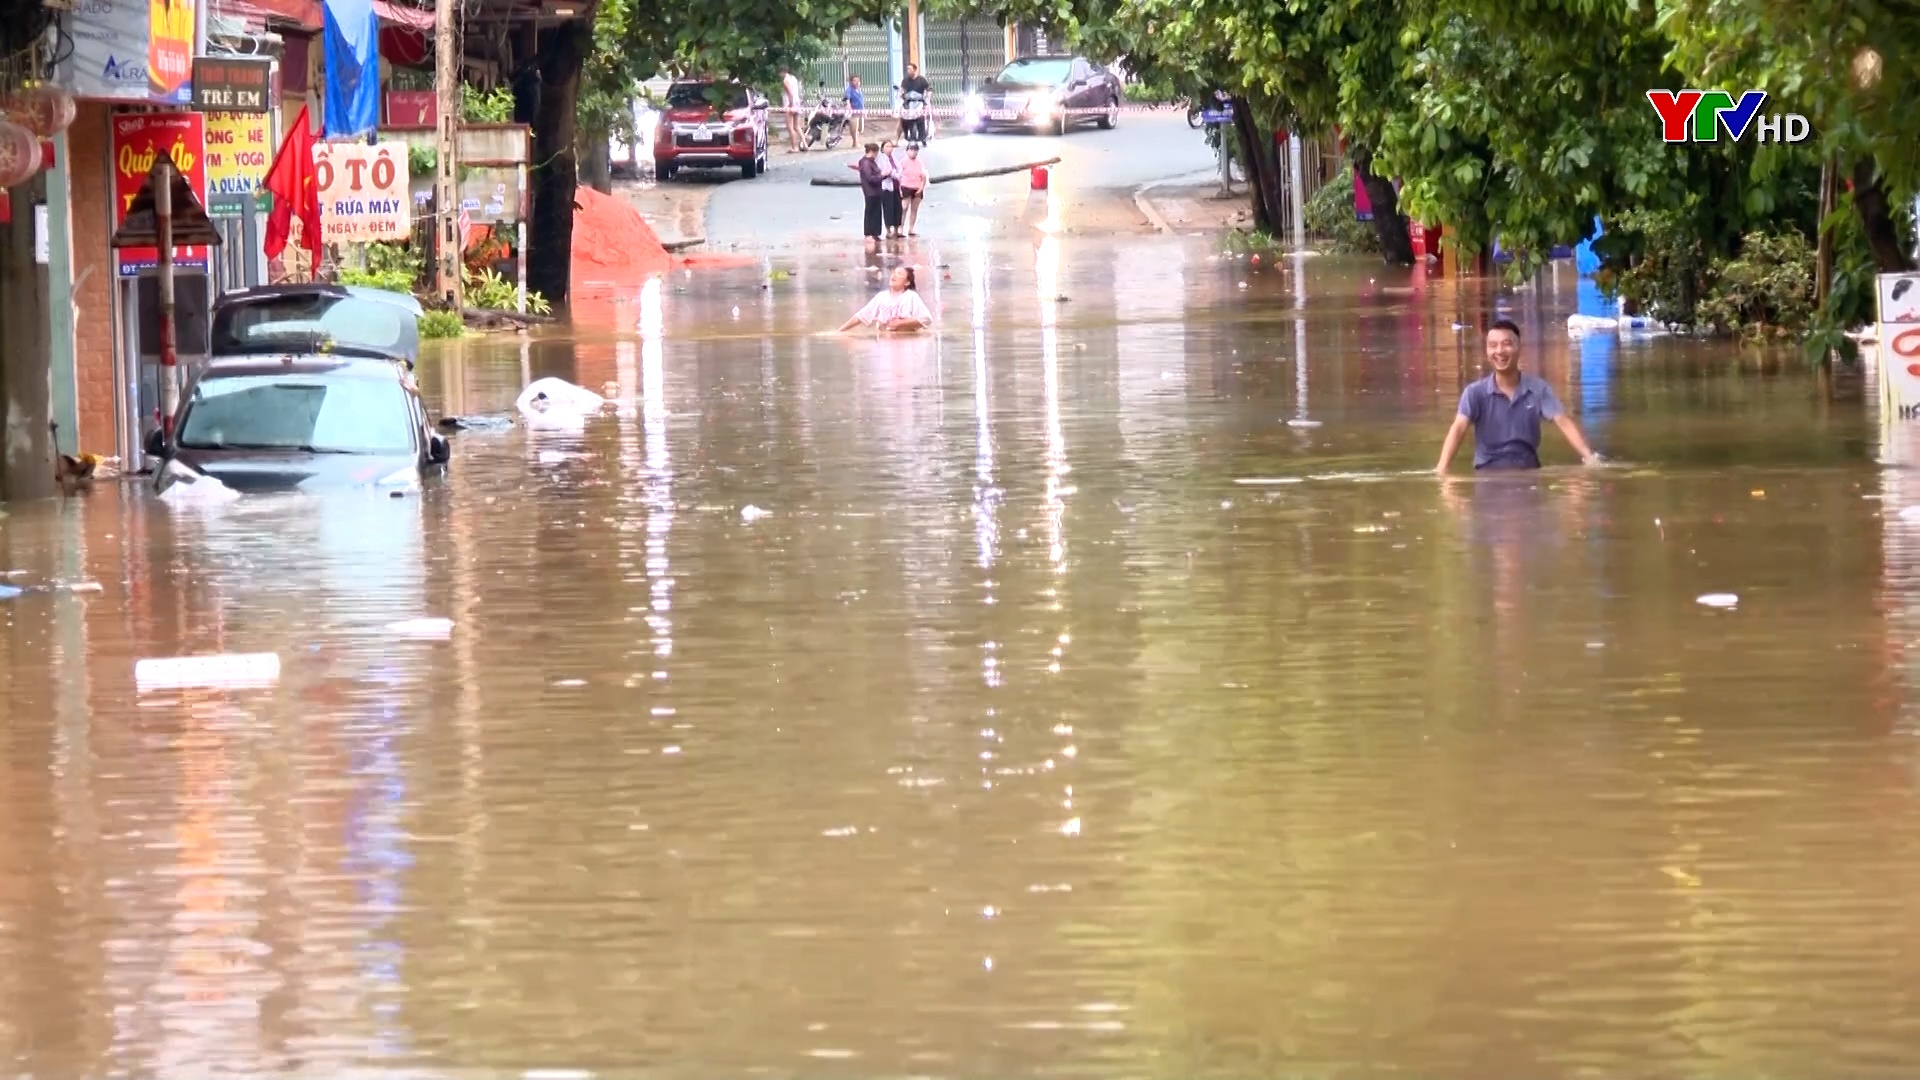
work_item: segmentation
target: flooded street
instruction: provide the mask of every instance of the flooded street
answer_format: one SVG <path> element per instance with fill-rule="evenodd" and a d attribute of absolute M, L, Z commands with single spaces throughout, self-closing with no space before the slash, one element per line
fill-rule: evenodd
<path fill-rule="evenodd" d="M 1671 340 L 1568 339 L 1563 322 L 1584 301 L 1569 269 L 1526 294 L 1329 258 L 1251 266 L 1196 238 L 927 243 L 915 257 L 941 330 L 928 339 L 821 338 L 879 287 L 855 245 L 671 278 L 581 311 L 573 337 L 473 339 L 425 358 L 419 381 L 437 412 L 504 413 L 530 377 L 617 386 L 618 411 L 576 430 L 457 433 L 448 478 L 417 496 L 247 497 L 225 508 L 174 509 L 116 484 L 0 517 L 0 566 L 15 584 L 98 581 L 99 593 L 30 592 L 0 605 L 0 1072 L 35 1077 L 414 1076 L 915 1077 L 1912 1077 L 1920 1061 L 1920 699 L 1905 654 L 1920 632 L 1920 524 L 1897 521 L 1920 481 L 1877 465 L 1879 425 L 1857 393 L 1833 401 L 1800 360 Z M 1587 471 L 1552 431 L 1537 475 L 1439 482 L 1429 471 L 1497 303 L 1523 326 L 1523 353 L 1617 466 Z M 247 689 L 142 689 L 139 659 L 227 652 L 278 654 L 278 680 Z M 388 628 L 426 617 L 453 620 L 445 641 Z"/>

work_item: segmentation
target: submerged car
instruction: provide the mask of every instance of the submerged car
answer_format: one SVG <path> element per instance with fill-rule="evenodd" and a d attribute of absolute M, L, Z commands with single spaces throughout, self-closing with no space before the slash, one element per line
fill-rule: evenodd
<path fill-rule="evenodd" d="M 210 352 L 213 357 L 264 355 L 312 351 L 323 345 L 362 355 L 380 355 L 415 363 L 419 357 L 419 321 L 424 309 L 413 295 L 381 289 L 320 283 L 302 283 L 255 287 L 223 294 L 213 307 L 210 331 Z"/>
<path fill-rule="evenodd" d="M 1013 60 L 983 85 L 978 93 L 968 95 L 963 110 L 963 126 L 970 130 L 1019 129 L 1064 134 L 1071 125 L 1091 121 L 1103 128 L 1114 128 L 1123 98 L 1121 83 L 1110 71 L 1079 56 L 1031 56 Z"/>
<path fill-rule="evenodd" d="M 739 168 L 743 178 L 751 179 L 765 172 L 768 152 L 768 99 L 741 83 L 697 79 L 674 82 L 667 92 L 653 143 L 656 179 L 667 181 L 681 168 Z"/>
<path fill-rule="evenodd" d="M 147 453 L 160 460 L 155 472 L 155 492 L 210 477 L 237 492 L 343 486 L 376 486 L 400 491 L 413 488 L 450 458 L 449 442 L 433 431 L 417 387 L 403 366 L 390 360 L 322 354 L 216 358 L 204 366 L 184 388 L 170 445 L 159 430 L 148 435 Z"/>

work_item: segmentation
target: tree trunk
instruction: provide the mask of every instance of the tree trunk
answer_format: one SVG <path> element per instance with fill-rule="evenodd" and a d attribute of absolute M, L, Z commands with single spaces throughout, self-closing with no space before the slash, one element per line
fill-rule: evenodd
<path fill-rule="evenodd" d="M 1837 180 L 1838 168 L 1836 162 L 1830 154 L 1823 160 L 1818 197 L 1818 226 L 1815 265 L 1814 300 L 1816 307 L 1824 307 L 1830 289 L 1834 259 L 1833 231 L 1826 222 L 1834 209 L 1837 198 Z"/>
<path fill-rule="evenodd" d="M 613 190 L 609 144 L 609 136 L 605 133 L 596 134 L 582 129 L 578 135 L 577 151 L 579 155 L 581 180 L 603 194 L 611 194 Z"/>
<path fill-rule="evenodd" d="M 584 62 L 592 46 L 591 26 L 586 20 L 570 19 L 553 30 L 539 65 L 541 84 L 533 132 L 532 209 L 528 256 L 528 286 L 556 306 L 566 304 L 569 289 L 574 202 L 578 181 L 575 110 Z"/>
<path fill-rule="evenodd" d="M 1397 192 L 1390 180 L 1376 175 L 1371 168 L 1372 156 L 1371 149 L 1363 145 L 1354 145 L 1353 160 L 1370 203 L 1376 235 L 1385 261 L 1392 265 L 1411 265 L 1415 262 L 1409 229 L 1397 206 Z"/>
<path fill-rule="evenodd" d="M 52 424 L 52 378 L 49 354 L 49 291 L 46 270 L 36 262 L 34 247 L 34 201 L 44 195 L 44 175 L 11 190 L 11 222 L 0 226 L 0 499 L 21 500 L 50 496 L 57 491 Z"/>
<path fill-rule="evenodd" d="M 1246 171 L 1254 230 L 1278 237 L 1281 231 L 1281 217 L 1276 169 L 1272 162 L 1269 139 L 1262 139 L 1262 130 L 1247 99 L 1235 96 L 1231 101 L 1233 113 L 1233 131 L 1242 150 L 1241 159 Z M 1229 137 L 1226 131 L 1221 131 L 1221 138 Z"/>
<path fill-rule="evenodd" d="M 1897 226 L 1889 205 L 1888 195 L 1874 157 L 1864 155 L 1856 159 L 1853 170 L 1853 202 L 1879 271 L 1885 273 L 1908 271 L 1914 269 L 1912 261 L 1900 242 Z"/>

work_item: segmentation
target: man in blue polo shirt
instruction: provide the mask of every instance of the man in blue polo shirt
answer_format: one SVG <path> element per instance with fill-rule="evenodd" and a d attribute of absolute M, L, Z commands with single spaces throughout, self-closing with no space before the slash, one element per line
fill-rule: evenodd
<path fill-rule="evenodd" d="M 1435 472 L 1445 474 L 1469 426 L 1474 430 L 1474 469 L 1479 470 L 1540 468 L 1538 452 L 1542 418 L 1553 422 L 1586 464 L 1595 465 L 1601 462 L 1545 381 L 1522 372 L 1519 366 L 1519 330 L 1511 320 L 1494 321 L 1486 337 L 1486 357 L 1493 372 L 1467 386 L 1460 399 L 1458 412 L 1446 436 Z"/>

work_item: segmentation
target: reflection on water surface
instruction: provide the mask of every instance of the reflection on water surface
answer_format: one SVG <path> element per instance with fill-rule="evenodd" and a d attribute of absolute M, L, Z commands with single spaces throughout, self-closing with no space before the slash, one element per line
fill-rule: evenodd
<path fill-rule="evenodd" d="M 450 480 L 419 498 L 250 499 L 220 511 L 169 512 L 127 487 L 13 511 L 0 527 L 0 563 L 24 582 L 98 580 L 100 594 L 32 593 L 1 605 L 0 1060 L 30 1076 L 344 1074 L 409 1066 L 479 1077 L 554 1067 L 609 1075 L 1010 1076 L 1911 1076 L 1920 1058 L 1915 728 L 1907 665 L 1916 534 L 1882 511 L 1920 501 L 1907 474 L 1873 465 L 1879 435 L 1858 403 L 1831 402 L 1796 364 L 1668 342 L 1568 341 L 1559 323 L 1586 300 L 1569 279 L 1518 303 L 1529 358 L 1622 468 L 1582 472 L 1549 434 L 1546 471 L 1496 482 L 1424 478 L 1463 381 L 1476 375 L 1489 292 L 1327 260 L 1253 269 L 1181 240 L 1111 247 L 1048 236 L 1036 244 L 923 252 L 941 333 L 912 341 L 814 338 L 877 287 L 858 258 L 807 257 L 766 288 L 759 270 L 670 277 L 589 314 L 574 337 L 470 342 L 424 360 L 421 381 L 445 412 L 503 410 L 530 377 L 615 385 L 618 413 L 576 431 L 460 433 Z M 284 673 L 268 690 L 136 692 L 139 657 L 275 651 Z M 398 639 L 385 626 L 423 616 L 455 620 L 449 641 Z M 1696 604 L 1704 592 L 1739 593 L 1730 611 Z"/>

